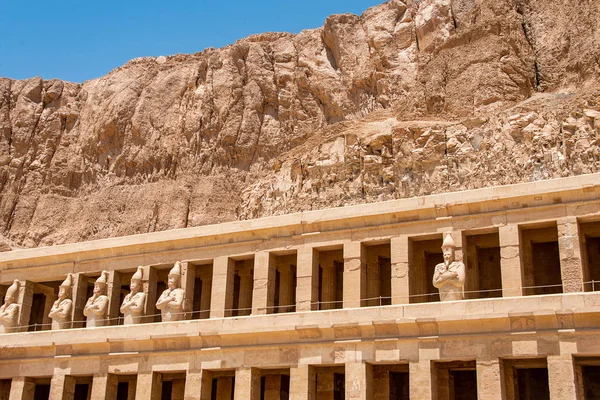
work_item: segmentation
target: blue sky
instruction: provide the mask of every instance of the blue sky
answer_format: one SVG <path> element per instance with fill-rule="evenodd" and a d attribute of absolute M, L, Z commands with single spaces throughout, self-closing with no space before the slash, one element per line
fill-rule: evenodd
<path fill-rule="evenodd" d="M 296 33 L 304 29 L 320 27 L 329 14 L 348 12 L 358 14 L 384 0 L 310 0 L 216 1 L 198 0 L 194 1 L 126 0 L 31 0 L 27 1 L 14 0 L 4 2 L 0 8 L 0 77 L 19 79 L 41 76 L 45 79 L 56 78 L 76 82 L 96 78 L 136 57 L 198 52 L 208 47 L 222 47 L 250 34 L 271 31 L 283 31 Z"/>

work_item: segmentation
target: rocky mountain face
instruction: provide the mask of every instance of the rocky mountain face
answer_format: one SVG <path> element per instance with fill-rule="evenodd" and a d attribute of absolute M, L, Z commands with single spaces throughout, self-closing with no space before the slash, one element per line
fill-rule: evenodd
<path fill-rule="evenodd" d="M 248 37 L 222 49 L 208 49 L 198 54 L 136 59 L 98 79 L 79 84 L 35 78 L 22 81 L 0 79 L 0 249 L 34 247 L 222 222 L 291 212 L 596 172 L 600 171 L 600 25 L 600 1 L 585 0 L 390 0 L 359 15 L 330 15 L 322 27 L 297 34 L 269 33 Z"/>

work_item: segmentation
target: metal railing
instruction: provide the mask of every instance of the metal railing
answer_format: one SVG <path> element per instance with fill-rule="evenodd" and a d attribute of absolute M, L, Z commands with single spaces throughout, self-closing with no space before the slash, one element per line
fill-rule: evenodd
<path fill-rule="evenodd" d="M 520 293 L 525 293 L 525 296 L 534 295 L 560 294 L 563 290 L 563 284 L 553 284 L 549 285 L 537 285 L 516 287 L 463 291 L 465 295 L 497 293 L 497 296 L 481 296 L 478 298 L 501 298 L 504 291 Z M 423 303 L 439 301 L 439 293 L 422 293 L 400 296 L 380 296 L 360 299 L 361 307 L 391 306 L 395 300 L 404 301 L 409 298 L 409 304 L 413 304 L 410 299 L 426 299 L 415 303 Z M 311 309 L 317 311 L 327 311 L 343 308 L 343 300 L 334 300 L 330 301 L 322 301 L 310 302 Z M 182 316 L 181 320 L 191 320 L 206 319 L 210 317 L 211 309 L 205 310 L 187 311 L 170 314 L 176 316 Z M 255 308 L 260 311 L 267 311 L 266 314 L 279 314 L 296 312 L 296 303 L 287 305 L 278 305 Z M 52 323 L 36 323 L 27 325 L 21 325 L 14 327 L 15 333 L 22 332 L 37 332 L 51 329 Z M 226 318 L 235 317 L 252 316 L 253 307 L 229 308 L 223 310 Z M 100 320 L 96 322 L 104 322 L 104 326 L 118 326 L 124 324 L 124 316 L 119 316 Z M 600 290 L 600 281 L 592 280 L 582 282 L 584 292 Z M 162 315 L 157 313 L 142 316 L 142 324 L 161 323 L 155 320 Z M 87 320 L 71 321 L 71 327 L 85 327 Z M 475 296 L 461 301 L 477 300 Z M 542 293 L 534 293 L 530 291 L 542 291 Z"/>

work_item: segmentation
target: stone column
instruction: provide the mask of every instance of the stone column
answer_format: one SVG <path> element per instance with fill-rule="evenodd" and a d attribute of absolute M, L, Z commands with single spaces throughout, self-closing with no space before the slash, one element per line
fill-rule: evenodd
<path fill-rule="evenodd" d="M 318 293 L 318 251 L 311 247 L 303 247 L 298 249 L 297 258 L 297 275 L 296 298 L 296 311 L 308 311 L 317 309 Z"/>
<path fill-rule="evenodd" d="M 202 396 L 203 388 L 203 375 L 201 370 L 197 370 L 193 371 L 189 370 L 186 375 L 185 384 L 185 389 L 184 400 L 191 400 L 206 399 Z"/>
<path fill-rule="evenodd" d="M 109 301 L 108 313 L 107 317 L 109 320 L 106 326 L 111 325 L 118 325 L 118 317 L 120 313 L 119 308 L 120 310 L 121 278 L 121 274 L 117 271 L 109 271 L 108 275 L 107 290 L 107 294 Z"/>
<path fill-rule="evenodd" d="M 563 293 L 575 292 L 579 292 L 583 291 L 583 266 L 577 217 L 568 217 L 558 219 L 557 223 L 558 233 L 558 241 L 563 289 Z"/>
<path fill-rule="evenodd" d="M 502 367 L 498 359 L 493 360 L 487 360 L 477 361 L 476 365 L 477 383 L 478 400 L 500 400 L 505 399 L 503 374 L 501 370 Z"/>
<path fill-rule="evenodd" d="M 297 365 L 299 366 L 290 368 L 290 391 L 289 400 L 316 400 L 316 378 L 312 367 L 308 365 Z"/>
<path fill-rule="evenodd" d="M 145 316 L 143 320 L 148 323 L 153 322 L 155 318 L 154 315 L 156 314 L 160 314 L 159 310 L 157 310 L 155 305 L 157 301 L 159 294 L 157 294 L 157 267 L 150 266 L 144 269 L 143 276 L 148 278 L 143 285 L 143 289 L 146 296 L 145 306 L 144 313 Z M 158 320 L 160 321 L 160 317 Z"/>
<path fill-rule="evenodd" d="M 136 393 L 135 400 L 160 400 L 161 394 L 162 385 L 159 379 L 151 372 L 139 372 L 137 378 Z"/>
<path fill-rule="evenodd" d="M 18 304 L 20 305 L 19 314 L 17 321 L 17 325 L 21 327 L 19 331 L 26 332 L 28 328 L 33 300 L 34 290 L 35 284 L 29 281 L 25 281 L 20 283 L 19 288 L 18 299 L 15 299 Z M 2 298 L 0 301 L 4 300 Z"/>
<path fill-rule="evenodd" d="M 35 385 L 32 379 L 23 377 L 17 377 L 12 379 L 9 400 L 29 400 L 34 399 Z"/>
<path fill-rule="evenodd" d="M 111 374 L 103 373 L 105 374 L 94 374 L 92 383 L 91 392 L 91 400 L 111 400 L 116 399 L 117 393 L 118 382 L 116 376 Z"/>
<path fill-rule="evenodd" d="M 523 278 L 520 247 L 519 232 L 518 226 L 513 224 L 502 226 L 499 227 L 499 239 L 501 259 L 501 269 L 503 297 L 523 296 Z"/>
<path fill-rule="evenodd" d="M 252 315 L 263 314 L 269 314 L 274 312 L 273 305 L 274 307 L 275 276 L 276 272 L 275 267 L 275 256 L 267 251 L 256 252 L 255 258 L 253 282 Z M 240 298 L 242 291 L 242 282 L 240 282 Z"/>
<path fill-rule="evenodd" d="M 409 249 L 410 241 L 408 236 L 403 235 L 398 237 L 393 237 L 390 244 L 391 250 L 391 304 L 395 305 L 402 304 L 410 304 L 409 269 Z"/>
<path fill-rule="evenodd" d="M 265 376 L 265 383 L 264 396 L 262 400 L 281 400 L 281 375 L 275 374 L 270 374 Z"/>
<path fill-rule="evenodd" d="M 75 384 L 75 378 L 66 375 L 62 372 L 57 372 L 56 370 L 51 380 L 50 389 L 49 400 L 70 400 L 74 398 Z"/>
<path fill-rule="evenodd" d="M 88 280 L 86 276 L 80 273 L 73 274 L 72 300 L 73 304 L 72 311 L 73 312 L 72 319 L 73 322 L 72 325 L 73 328 L 83 328 L 85 325 L 83 311 L 88 298 L 87 294 Z"/>
<path fill-rule="evenodd" d="M 212 293 L 210 318 L 221 318 L 230 315 L 230 311 L 226 313 L 226 310 L 231 310 L 233 302 L 234 267 L 234 261 L 225 256 L 215 258 L 213 265 Z"/>
<path fill-rule="evenodd" d="M 415 399 L 424 400 L 432 400 L 432 391 L 431 360 L 421 360 L 421 361 L 409 363 L 409 383 L 410 397 Z"/>
<path fill-rule="evenodd" d="M 196 266 L 187 262 L 182 262 L 182 271 L 181 286 L 184 291 L 184 295 L 183 310 L 186 314 L 184 315 L 184 319 L 192 319 L 193 304 L 194 296 L 194 291 L 196 272 Z"/>
<path fill-rule="evenodd" d="M 234 400 L 260 400 L 260 388 L 261 386 L 259 370 L 255 368 L 237 368 L 235 374 L 235 381 Z"/>
<path fill-rule="evenodd" d="M 372 388 L 373 372 L 372 365 L 361 362 L 355 363 L 347 363 L 345 366 L 345 395 L 346 399 L 369 400 L 373 398 Z"/>
<path fill-rule="evenodd" d="M 564 355 L 548 356 L 547 361 L 549 385 L 550 399 L 553 400 L 577 400 L 577 387 L 572 355 L 570 354 L 566 354 Z"/>
<path fill-rule="evenodd" d="M 366 294 L 367 277 L 366 274 L 365 252 L 362 243 L 357 241 L 353 241 L 344 244 L 343 252 L 344 258 L 343 308 L 354 308 L 361 307 L 362 301 Z"/>
<path fill-rule="evenodd" d="M 217 392 L 215 396 L 217 400 L 231 400 L 233 391 L 234 391 L 233 384 L 233 379 L 230 377 L 218 377 L 217 380 Z"/>

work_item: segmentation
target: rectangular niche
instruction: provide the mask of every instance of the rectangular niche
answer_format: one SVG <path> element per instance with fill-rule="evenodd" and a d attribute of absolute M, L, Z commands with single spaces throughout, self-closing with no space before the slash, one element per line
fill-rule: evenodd
<path fill-rule="evenodd" d="M 254 257 L 250 258 L 242 259 L 237 259 L 233 261 L 234 265 L 234 275 L 232 310 L 231 308 L 229 316 L 246 316 L 251 314 L 252 310 L 253 287 L 254 281 Z"/>
<path fill-rule="evenodd" d="M 116 391 L 116 400 L 133 400 L 135 399 L 137 380 L 137 375 L 115 375 Z"/>
<path fill-rule="evenodd" d="M 500 255 L 499 236 L 498 232 L 492 232 L 490 233 L 479 233 L 467 234 L 465 237 L 465 265 L 466 269 L 465 294 L 465 299 L 478 299 L 498 297 L 502 297 L 501 259 Z"/>
<path fill-rule="evenodd" d="M 268 310 L 268 313 L 282 313 L 293 312 L 297 309 L 295 305 L 296 301 L 297 273 L 297 252 L 274 254 L 275 273 L 274 298 L 272 303 L 273 307 Z"/>
<path fill-rule="evenodd" d="M 538 295 L 562 293 L 562 282 L 560 262 L 558 242 L 558 232 L 556 222 L 548 226 L 527 228 L 523 227 L 520 230 L 523 272 L 523 283 L 525 295 Z"/>
<path fill-rule="evenodd" d="M 533 359 L 507 359 L 503 360 L 503 370 L 505 385 L 506 400 L 550 400 L 549 389 L 547 362 L 546 358 L 535 358 Z"/>
<path fill-rule="evenodd" d="M 434 237 L 410 238 L 409 243 L 409 260 L 410 264 L 409 271 L 410 303 L 436 302 L 440 300 L 438 289 L 433 286 L 433 277 L 436 264 L 443 263 L 443 257 L 441 248 L 443 240 L 441 235 L 434 235 Z"/>
<path fill-rule="evenodd" d="M 319 263 L 318 272 L 318 294 L 319 310 L 324 310 L 339 309 L 343 308 L 343 288 L 344 260 L 342 247 L 340 246 L 334 249 L 329 248 L 325 249 L 317 249 Z"/>
<path fill-rule="evenodd" d="M 408 364 L 387 364 L 385 365 L 373 365 L 373 374 L 372 391 L 374 400 L 410 400 L 409 375 L 409 368 Z"/>
<path fill-rule="evenodd" d="M 264 369 L 260 371 L 261 386 L 260 391 L 260 398 L 266 400 L 275 400 L 288 399 L 290 391 L 290 373 L 289 369 Z"/>
<path fill-rule="evenodd" d="M 581 245 L 583 269 L 585 286 L 584 287 L 585 291 L 600 291 L 600 221 L 595 222 L 584 222 L 579 224 L 579 230 Z"/>
<path fill-rule="evenodd" d="M 320 399 L 345 400 L 345 370 L 344 366 L 327 367 L 325 366 L 317 366 L 312 369 L 315 383 L 314 390 L 316 395 L 315 399 Z"/>
<path fill-rule="evenodd" d="M 476 361 L 454 361 L 452 362 L 435 362 L 434 367 L 435 381 L 434 386 L 437 390 L 437 396 L 438 400 L 478 400 L 477 387 Z"/>
<path fill-rule="evenodd" d="M 190 263 L 188 267 L 195 270 L 193 292 L 193 299 L 191 303 L 191 319 L 208 319 L 210 316 L 210 311 L 212 290 L 213 262 L 207 262 L 205 263 Z"/>
<path fill-rule="evenodd" d="M 202 374 L 203 376 L 202 393 L 199 394 L 201 399 L 220 400 L 231 400 L 234 398 L 235 388 L 235 370 L 223 370 L 209 371 L 205 370 Z"/>
<path fill-rule="evenodd" d="M 366 299 L 363 299 L 362 306 L 379 306 L 391 304 L 391 246 L 389 241 L 381 243 L 364 243 L 363 249 L 366 253 L 365 256 L 366 266 L 365 264 L 367 281 L 366 290 Z"/>

